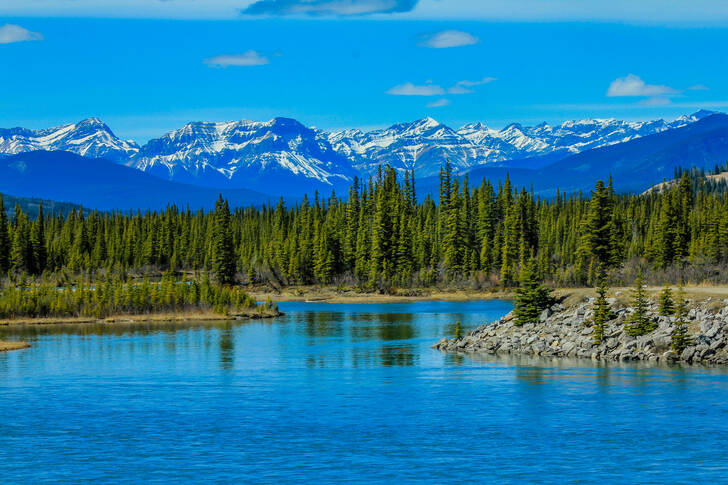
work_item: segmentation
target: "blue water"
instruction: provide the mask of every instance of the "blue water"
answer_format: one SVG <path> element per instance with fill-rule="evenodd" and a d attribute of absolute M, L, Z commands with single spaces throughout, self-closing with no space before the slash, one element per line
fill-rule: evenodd
<path fill-rule="evenodd" d="M 126 483 L 149 482 L 455 482 L 542 482 L 688 483 L 728 481 L 728 374 L 724 369 L 597 365 L 587 361 L 520 359 L 445 355 L 429 347 L 443 336 L 452 334 L 458 318 L 466 328 L 497 318 L 511 309 L 508 302 L 487 301 L 460 303 L 365 304 L 281 303 L 285 316 L 274 321 L 173 325 L 130 324 L 122 326 L 80 325 L 0 329 L 0 338 L 18 337 L 32 342 L 30 349 L 0 355 L 0 482 L 91 481 Z"/>

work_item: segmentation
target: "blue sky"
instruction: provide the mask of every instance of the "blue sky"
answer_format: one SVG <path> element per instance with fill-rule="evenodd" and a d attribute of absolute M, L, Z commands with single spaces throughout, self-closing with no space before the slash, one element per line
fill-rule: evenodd
<path fill-rule="evenodd" d="M 509 10 L 505 2 L 450 0 L 263 0 L 252 6 L 250 1 L 212 0 L 208 3 L 185 0 L 109 0 L 101 11 L 91 0 L 28 0 L 24 2 L 0 2 L 0 125 L 39 128 L 96 116 L 106 121 L 119 136 L 143 141 L 194 120 L 266 119 L 285 115 L 324 129 L 351 127 L 374 128 L 429 115 L 454 127 L 477 120 L 497 128 L 511 122 L 534 123 L 585 117 L 614 117 L 626 119 L 672 118 L 702 108 L 728 110 L 728 7 L 716 6 L 723 2 L 643 1 L 636 8 L 627 2 L 514 0 Z"/>

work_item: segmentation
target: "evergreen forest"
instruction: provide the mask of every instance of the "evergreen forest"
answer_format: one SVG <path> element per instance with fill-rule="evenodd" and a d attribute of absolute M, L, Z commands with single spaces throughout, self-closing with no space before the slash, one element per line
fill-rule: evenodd
<path fill-rule="evenodd" d="M 608 271 L 611 284 L 631 284 L 638 273 L 651 283 L 728 283 L 728 195 L 723 184 L 712 183 L 695 170 L 676 173 L 676 179 L 644 194 L 616 194 L 610 181 L 597 181 L 591 193 L 558 194 L 551 198 L 536 197 L 528 187 L 514 187 L 508 179 L 496 186 L 485 179 L 476 185 L 454 176 L 448 163 L 440 171 L 439 197 L 417 197 L 414 175 L 407 171 L 402 178 L 390 167 L 381 168 L 376 176 L 366 181 L 355 180 L 346 197 L 313 195 L 290 207 L 282 201 L 276 205 L 231 209 L 221 197 L 213 211 L 195 211 L 170 205 L 166 210 L 130 213 L 71 210 L 64 213 L 44 212 L 42 205 L 33 218 L 18 205 L 9 213 L 0 201 L 0 268 L 6 289 L 28 279 L 63 286 L 70 282 L 144 278 L 209 274 L 219 285 L 265 284 L 278 288 L 291 285 L 338 285 L 373 291 L 432 286 L 477 288 L 516 287 L 525 266 L 550 286 L 598 285 L 601 271 Z"/>

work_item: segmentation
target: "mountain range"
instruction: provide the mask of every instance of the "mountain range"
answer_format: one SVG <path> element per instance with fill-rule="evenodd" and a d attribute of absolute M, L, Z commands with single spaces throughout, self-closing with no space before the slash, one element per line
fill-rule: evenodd
<path fill-rule="evenodd" d="M 54 163 L 45 161 L 61 157 L 54 170 L 57 178 L 60 165 L 72 172 L 82 170 L 75 190 L 103 194 L 95 189 L 109 186 L 109 180 L 93 181 L 89 174 L 112 176 L 156 191 L 176 203 L 186 198 L 197 202 L 220 190 L 240 201 L 270 200 L 282 195 L 294 198 L 318 190 L 325 194 L 346 189 L 356 176 L 366 178 L 376 173 L 378 167 L 387 163 L 399 171 L 413 170 L 426 187 L 448 159 L 456 173 L 501 178 L 507 172 L 547 192 L 558 186 L 566 190 L 583 188 L 605 172 L 615 174 L 640 168 L 643 178 L 669 177 L 667 166 L 723 163 L 728 155 L 720 141 L 727 116 L 708 111 L 700 111 L 671 121 L 660 120 L 635 122 L 607 119 L 593 119 L 529 126 L 514 124 L 495 130 L 477 122 L 453 129 L 429 117 L 372 131 L 348 130 L 329 132 L 306 126 L 290 118 L 276 118 L 269 121 L 193 122 L 142 145 L 118 138 L 107 125 L 96 117 L 54 128 L 35 130 L 23 128 L 0 129 L 0 170 L 8 179 L 0 188 L 12 192 L 14 186 L 25 187 L 23 195 L 87 203 L 95 198 L 66 198 L 74 194 L 34 192 L 27 179 L 12 181 L 26 172 L 16 167 L 45 163 L 44 168 L 33 171 L 36 177 L 47 177 Z M 138 200 L 136 205 L 160 202 L 151 193 Z M 720 133 L 716 136 L 707 136 L 702 127 L 709 125 Z M 100 202 L 105 207 L 116 203 L 108 193 Z M 79 156 L 75 160 L 61 155 L 68 152 Z M 128 170 L 117 173 L 112 165 Z M 680 154 L 680 161 L 668 154 Z M 22 157 L 35 152 L 36 157 Z"/>

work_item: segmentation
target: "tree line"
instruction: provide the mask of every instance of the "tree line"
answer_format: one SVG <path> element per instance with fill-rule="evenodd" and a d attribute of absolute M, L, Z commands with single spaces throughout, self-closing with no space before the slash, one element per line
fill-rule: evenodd
<path fill-rule="evenodd" d="M 265 282 L 277 287 L 298 284 L 339 284 L 372 289 L 441 285 L 456 285 L 516 287 L 524 267 L 557 286 L 597 285 L 601 268 L 610 273 L 613 281 L 632 281 L 639 270 L 652 279 L 725 282 L 728 273 L 721 271 L 728 261 L 728 196 L 722 184 L 704 182 L 699 173 L 683 171 L 678 179 L 644 195 L 616 194 L 611 181 L 597 181 L 591 193 L 558 194 L 551 198 L 540 198 L 526 187 L 514 187 L 508 178 L 496 185 L 485 179 L 476 187 L 454 176 L 448 163 L 441 170 L 438 202 L 431 194 L 419 200 L 412 171 L 401 177 L 390 167 L 381 168 L 373 179 L 354 181 L 346 197 L 315 195 L 289 207 L 282 200 L 276 205 L 231 209 L 221 197 L 213 211 L 196 211 L 170 206 L 163 210 L 131 213 L 72 210 L 67 214 L 45 214 L 42 207 L 33 219 L 17 206 L 9 218 L 0 198 L 0 273 L 8 275 L 85 274 L 93 277 L 130 272 L 146 275 L 185 271 L 210 272 L 222 284 Z"/>

